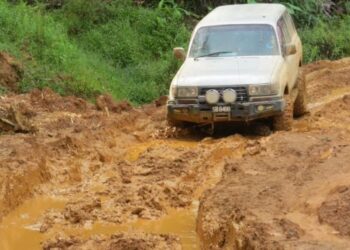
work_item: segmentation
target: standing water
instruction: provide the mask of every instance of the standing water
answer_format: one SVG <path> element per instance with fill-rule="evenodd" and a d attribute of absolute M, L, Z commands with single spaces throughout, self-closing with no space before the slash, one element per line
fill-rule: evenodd
<path fill-rule="evenodd" d="M 63 210 L 65 202 L 61 200 L 58 200 L 46 197 L 40 197 L 28 201 L 6 216 L 2 221 L 0 225 L 0 250 L 17 250 L 30 249 L 32 250 L 41 249 L 41 244 L 45 239 L 54 238 L 55 234 L 59 232 L 64 232 L 69 235 L 74 235 L 86 238 L 90 236 L 98 234 L 109 235 L 126 232 L 139 232 L 159 234 L 171 234 L 179 237 L 184 250 L 192 250 L 199 249 L 199 241 L 195 230 L 196 224 L 196 214 L 197 208 L 177 210 L 175 209 L 170 209 L 167 215 L 157 220 L 138 220 L 134 222 L 123 224 L 114 224 L 96 223 L 88 228 L 73 228 L 67 227 L 63 228 L 55 227 L 49 230 L 47 234 L 40 233 L 40 224 L 36 224 L 38 220 L 44 213 L 48 209 Z"/>

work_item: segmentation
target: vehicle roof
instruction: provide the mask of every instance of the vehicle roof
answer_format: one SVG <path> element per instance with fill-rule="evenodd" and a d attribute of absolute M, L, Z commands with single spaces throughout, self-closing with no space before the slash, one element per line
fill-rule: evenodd
<path fill-rule="evenodd" d="M 226 5 L 218 7 L 213 10 L 198 23 L 197 28 L 205 26 L 221 25 L 234 24 L 269 24 L 274 25 L 285 11 L 286 7 L 281 4 L 237 4 L 233 5 Z"/>

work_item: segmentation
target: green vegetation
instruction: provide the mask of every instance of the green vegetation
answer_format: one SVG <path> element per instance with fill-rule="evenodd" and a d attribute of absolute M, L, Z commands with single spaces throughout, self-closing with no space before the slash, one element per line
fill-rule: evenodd
<path fill-rule="evenodd" d="M 170 8 L 149 9 L 135 6 L 129 1 L 116 1 L 110 4 L 97 0 L 74 0 L 67 3 L 62 9 L 47 11 L 42 5 L 36 6 L 29 6 L 23 3 L 12 5 L 1 0 L 0 5 L 0 30 L 1 34 L 0 51 L 7 51 L 17 57 L 24 64 L 25 72 L 21 85 L 21 90 L 26 91 L 35 87 L 49 87 L 62 94 L 74 94 L 88 98 L 94 98 L 98 93 L 109 92 L 117 99 L 127 99 L 135 103 L 144 103 L 155 99 L 161 94 L 166 94 L 167 87 L 179 64 L 172 57 L 172 47 L 186 44 L 189 34 L 183 23 L 182 14 L 174 13 Z"/>
<path fill-rule="evenodd" d="M 320 0 L 316 1 L 310 0 L 225 0 L 195 0 L 191 1 L 171 0 L 162 0 L 161 3 L 178 9 L 180 12 L 184 8 L 197 13 L 203 15 L 218 5 L 244 3 L 261 3 L 268 2 L 281 3 L 285 5 L 293 16 L 304 44 L 304 62 L 307 63 L 317 60 L 324 59 L 336 59 L 350 55 L 350 2 L 346 0 L 339 0 L 335 1 L 329 0 Z M 159 0 L 148 0 L 147 3 L 151 6 L 156 6 Z"/>
<path fill-rule="evenodd" d="M 217 5 L 228 3 L 265 2 L 257 0 L 204 0 L 185 1 L 179 0 L 148 0 L 144 1 L 128 0 L 72 0 L 68 1 L 56 0 L 42 0 L 32 6 L 20 1 L 2 1 L 0 3 L 0 51 L 6 51 L 18 58 L 24 67 L 24 77 L 20 86 L 21 91 L 27 91 L 33 88 L 49 87 L 62 94 L 73 94 L 92 99 L 98 94 L 107 92 L 112 94 L 116 99 L 126 99 L 136 104 L 152 101 L 160 95 L 166 94 L 169 84 L 179 65 L 172 55 L 172 48 L 176 46 L 186 46 L 192 29 L 197 20 Z M 330 0 L 323 1 L 277 0 L 271 2 L 283 2 L 295 19 L 304 44 L 305 62 L 323 59 L 335 59 L 350 55 L 350 4 L 346 1 L 337 1 L 337 5 Z"/>
<path fill-rule="evenodd" d="M 148 6 L 156 6 L 159 4 L 175 7 L 180 11 L 184 9 L 194 12 L 197 14 L 203 15 L 217 6 L 227 4 L 257 3 L 282 3 L 289 9 L 290 13 L 294 16 L 295 20 L 300 27 L 316 25 L 321 17 L 322 20 L 325 17 L 332 18 L 347 14 L 350 14 L 350 2 L 347 0 L 194 0 L 190 1 L 176 0 L 144 0 Z"/>
<path fill-rule="evenodd" d="M 338 59 L 344 57 L 350 56 L 350 15 L 344 18 L 339 20 L 333 20 L 327 23 L 323 21 L 321 21 L 316 25 L 312 28 L 305 28 L 300 31 L 301 36 L 304 43 L 304 61 L 307 63 L 318 60 L 323 59 Z"/>

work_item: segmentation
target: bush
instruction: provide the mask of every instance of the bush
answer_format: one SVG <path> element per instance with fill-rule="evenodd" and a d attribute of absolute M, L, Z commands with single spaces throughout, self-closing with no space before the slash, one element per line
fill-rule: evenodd
<path fill-rule="evenodd" d="M 304 61 L 307 63 L 318 60 L 323 59 L 338 59 L 343 57 L 350 56 L 350 15 L 342 19 L 337 19 L 326 23 L 326 22 L 320 20 L 317 25 L 310 29 L 306 28 L 300 30 L 299 32 L 301 35 L 304 47 Z"/>

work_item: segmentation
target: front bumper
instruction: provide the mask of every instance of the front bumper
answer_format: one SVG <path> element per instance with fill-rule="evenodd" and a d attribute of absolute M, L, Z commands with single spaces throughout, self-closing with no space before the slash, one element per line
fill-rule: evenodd
<path fill-rule="evenodd" d="M 169 101 L 167 105 L 168 114 L 168 118 L 174 120 L 191 122 L 198 123 L 224 122 L 235 121 L 249 121 L 257 119 L 269 117 L 281 114 L 284 110 L 285 104 L 282 98 L 277 99 L 260 101 L 247 102 L 241 103 L 237 103 L 230 105 L 225 104 L 221 103 L 214 106 L 231 106 L 231 111 L 229 112 L 215 113 L 211 110 L 213 106 L 206 104 L 179 104 L 174 101 Z"/>

